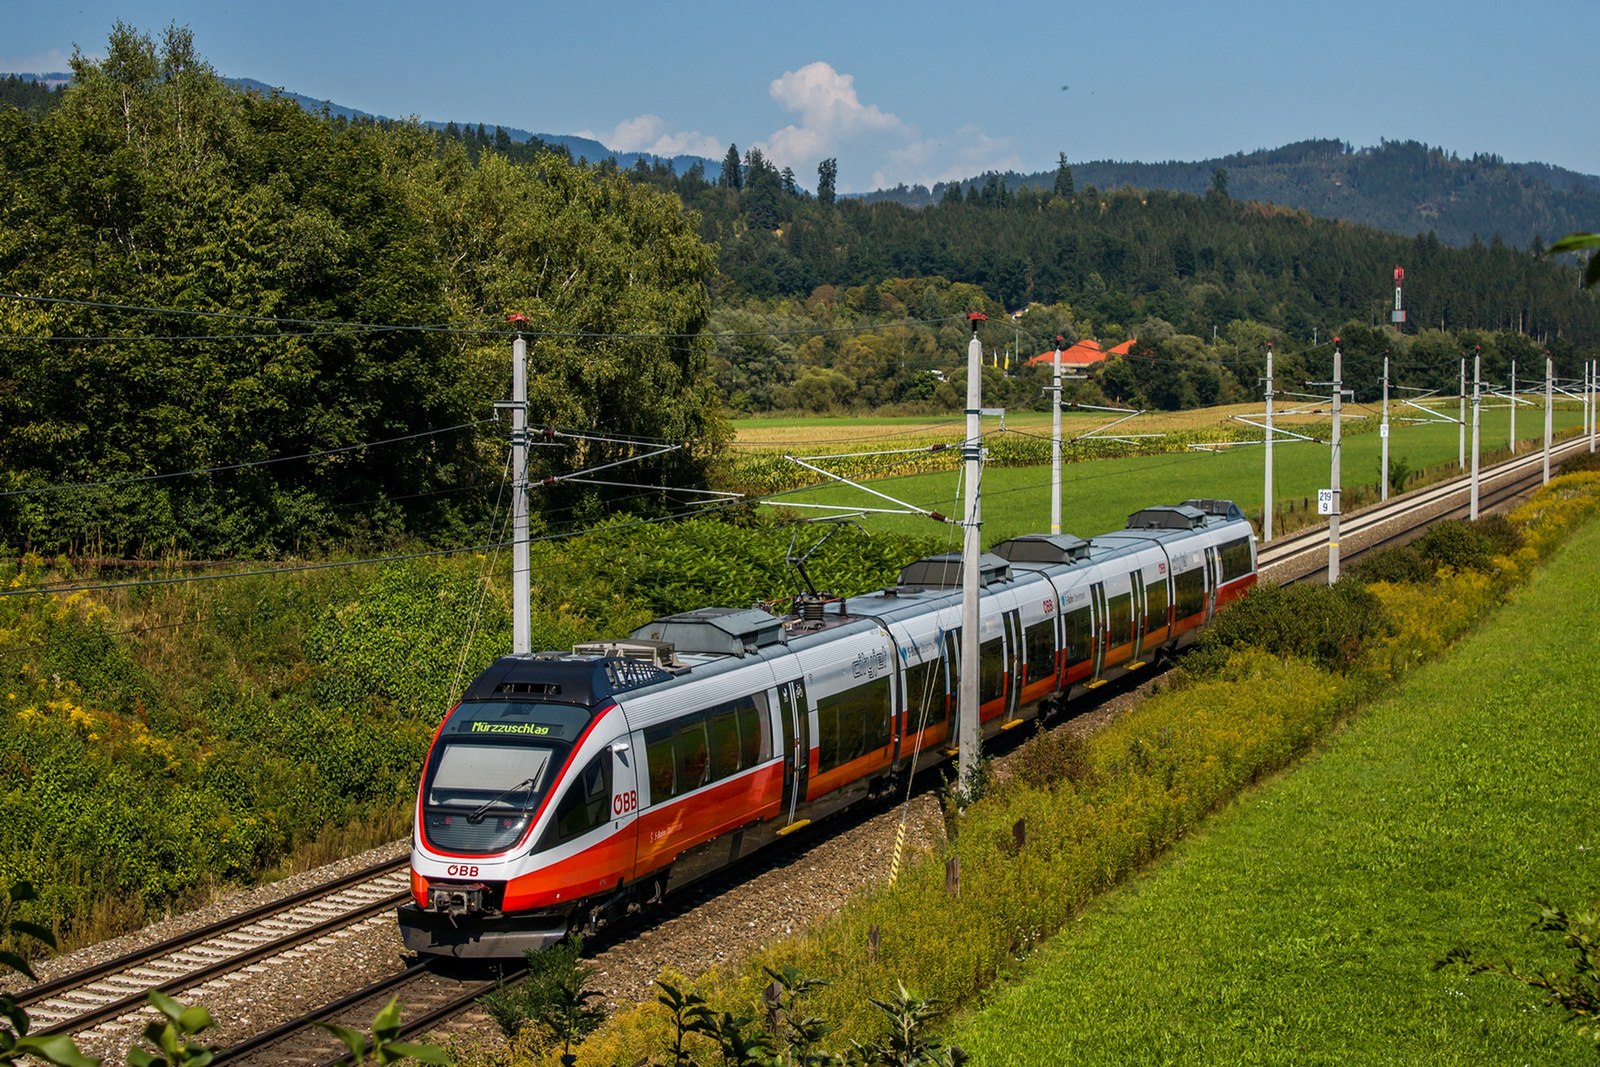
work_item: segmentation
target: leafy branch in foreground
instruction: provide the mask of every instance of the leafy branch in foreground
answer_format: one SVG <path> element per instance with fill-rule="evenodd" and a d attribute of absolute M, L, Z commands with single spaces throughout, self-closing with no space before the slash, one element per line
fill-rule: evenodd
<path fill-rule="evenodd" d="M 1600 906 L 1588 913 L 1570 914 L 1541 900 L 1539 917 L 1529 926 L 1531 931 L 1559 934 L 1565 947 L 1575 954 L 1571 973 L 1526 973 L 1508 962 L 1504 964 L 1474 961 L 1472 950 L 1457 946 L 1432 966 L 1435 971 L 1452 966 L 1465 967 L 1470 974 L 1494 973 L 1504 975 L 1544 993 L 1547 1001 L 1565 1009 L 1568 1021 L 1577 1024 L 1579 1034 L 1590 1039 L 1600 1053 L 1600 921 L 1597 917 Z"/>
<path fill-rule="evenodd" d="M 446 1067 L 452 1062 L 444 1050 L 436 1046 L 403 1042 L 398 1039 L 402 1029 L 398 999 L 392 999 L 373 1019 L 370 1037 L 357 1030 L 326 1023 L 317 1024 L 339 1039 L 350 1050 L 355 1067 L 362 1067 L 369 1054 L 374 1064 L 386 1066 L 408 1058 Z M 205 1067 L 202 1063 L 193 1067 Z"/>
<path fill-rule="evenodd" d="M 1585 250 L 1600 250 L 1600 234 L 1579 232 L 1575 232 L 1565 236 L 1554 243 L 1548 250 L 1549 254 L 1555 254 Z M 1584 288 L 1590 288 L 1600 281 L 1600 257 L 1591 252 L 1584 275 Z"/>
<path fill-rule="evenodd" d="M 30 1022 L 28 1014 L 9 993 L 0 992 L 0 1059 L 0 1064 L 10 1065 L 32 1057 L 60 1067 L 98 1067 L 99 1060 L 84 1056 L 68 1035 L 37 1037 L 29 1036 Z M 0 920 L 0 944 L 9 944 L 16 935 L 28 937 L 54 949 L 56 942 L 52 931 L 38 924 L 10 918 L 12 908 L 8 907 L 6 916 Z M 34 982 L 37 978 L 27 960 L 19 952 L 0 948 L 0 965 L 18 972 Z M 31 883 L 23 881 L 11 885 L 7 895 L 10 906 L 38 898 Z"/>

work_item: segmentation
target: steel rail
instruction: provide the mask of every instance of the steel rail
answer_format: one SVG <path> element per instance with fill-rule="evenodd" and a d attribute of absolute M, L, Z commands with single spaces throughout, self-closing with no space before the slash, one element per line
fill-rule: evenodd
<path fill-rule="evenodd" d="M 17 1006 L 28 1006 L 104 977 L 183 950 L 299 906 L 406 867 L 409 863 L 409 856 L 375 864 L 328 882 L 302 890 L 283 898 L 254 907 L 236 915 L 133 951 L 104 962 L 25 989 L 14 999 Z"/>
<path fill-rule="evenodd" d="M 329 1003 L 216 1052 L 211 1062 L 213 1066 L 233 1061 L 273 1044 L 366 1000 L 378 996 L 406 983 L 428 968 L 426 961 L 416 961 L 401 970 Z"/>
<path fill-rule="evenodd" d="M 177 975 L 143 991 L 125 996 L 64 1020 L 33 1030 L 34 1035 L 45 1036 L 76 1032 L 135 1011 L 144 1006 L 151 990 L 172 994 L 193 987 L 221 975 L 235 971 L 341 929 L 392 907 L 411 896 L 408 889 L 386 897 L 243 952 L 220 960 L 196 970 Z"/>

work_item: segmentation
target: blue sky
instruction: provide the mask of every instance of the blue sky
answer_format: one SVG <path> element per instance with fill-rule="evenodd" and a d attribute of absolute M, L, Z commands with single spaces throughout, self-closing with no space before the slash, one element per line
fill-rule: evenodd
<path fill-rule="evenodd" d="M 722 153 L 729 142 L 761 145 L 811 186 L 819 158 L 837 156 L 842 190 L 942 180 L 995 168 L 1044 169 L 1064 150 L 1071 159 L 1195 159 L 1320 136 L 1373 145 L 1381 138 L 1422 140 L 1468 154 L 1480 150 L 1600 174 L 1593 46 L 1600 38 L 1600 1 L 1534 0 L 1525 3 L 1215 2 L 951 4 L 769 3 L 525 3 L 473 0 L 451 5 L 403 0 L 275 0 L 271 4 L 183 0 L 0 0 L 0 70 L 62 69 L 74 44 L 96 55 L 116 18 L 153 32 L 173 21 L 192 27 L 198 48 L 224 75 L 250 77 L 375 113 L 496 123 L 551 133 L 590 133 L 617 150 Z"/>

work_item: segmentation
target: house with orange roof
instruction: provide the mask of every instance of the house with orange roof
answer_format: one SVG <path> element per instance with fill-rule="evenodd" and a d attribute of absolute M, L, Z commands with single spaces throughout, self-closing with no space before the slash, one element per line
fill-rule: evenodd
<path fill-rule="evenodd" d="M 1105 350 L 1094 339 L 1086 339 L 1077 342 L 1068 348 L 1062 349 L 1061 358 L 1063 369 L 1081 371 L 1104 361 L 1111 355 L 1126 355 L 1136 340 L 1132 339 Z M 1054 349 L 1030 358 L 1027 362 L 1029 366 L 1053 364 L 1055 357 Z"/>

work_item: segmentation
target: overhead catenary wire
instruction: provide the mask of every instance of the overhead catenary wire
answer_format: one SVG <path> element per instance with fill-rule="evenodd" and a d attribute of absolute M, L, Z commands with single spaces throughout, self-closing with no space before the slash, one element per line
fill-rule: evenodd
<path fill-rule="evenodd" d="M 121 485 L 145 483 L 170 479 L 231 471 L 293 461 L 319 458 L 398 443 L 476 427 L 496 420 L 487 418 L 439 429 L 429 430 L 387 439 L 292 455 L 157 474 L 135 476 L 91 482 L 65 483 L 0 492 L 0 498 L 32 495 L 78 489 L 111 487 Z"/>

